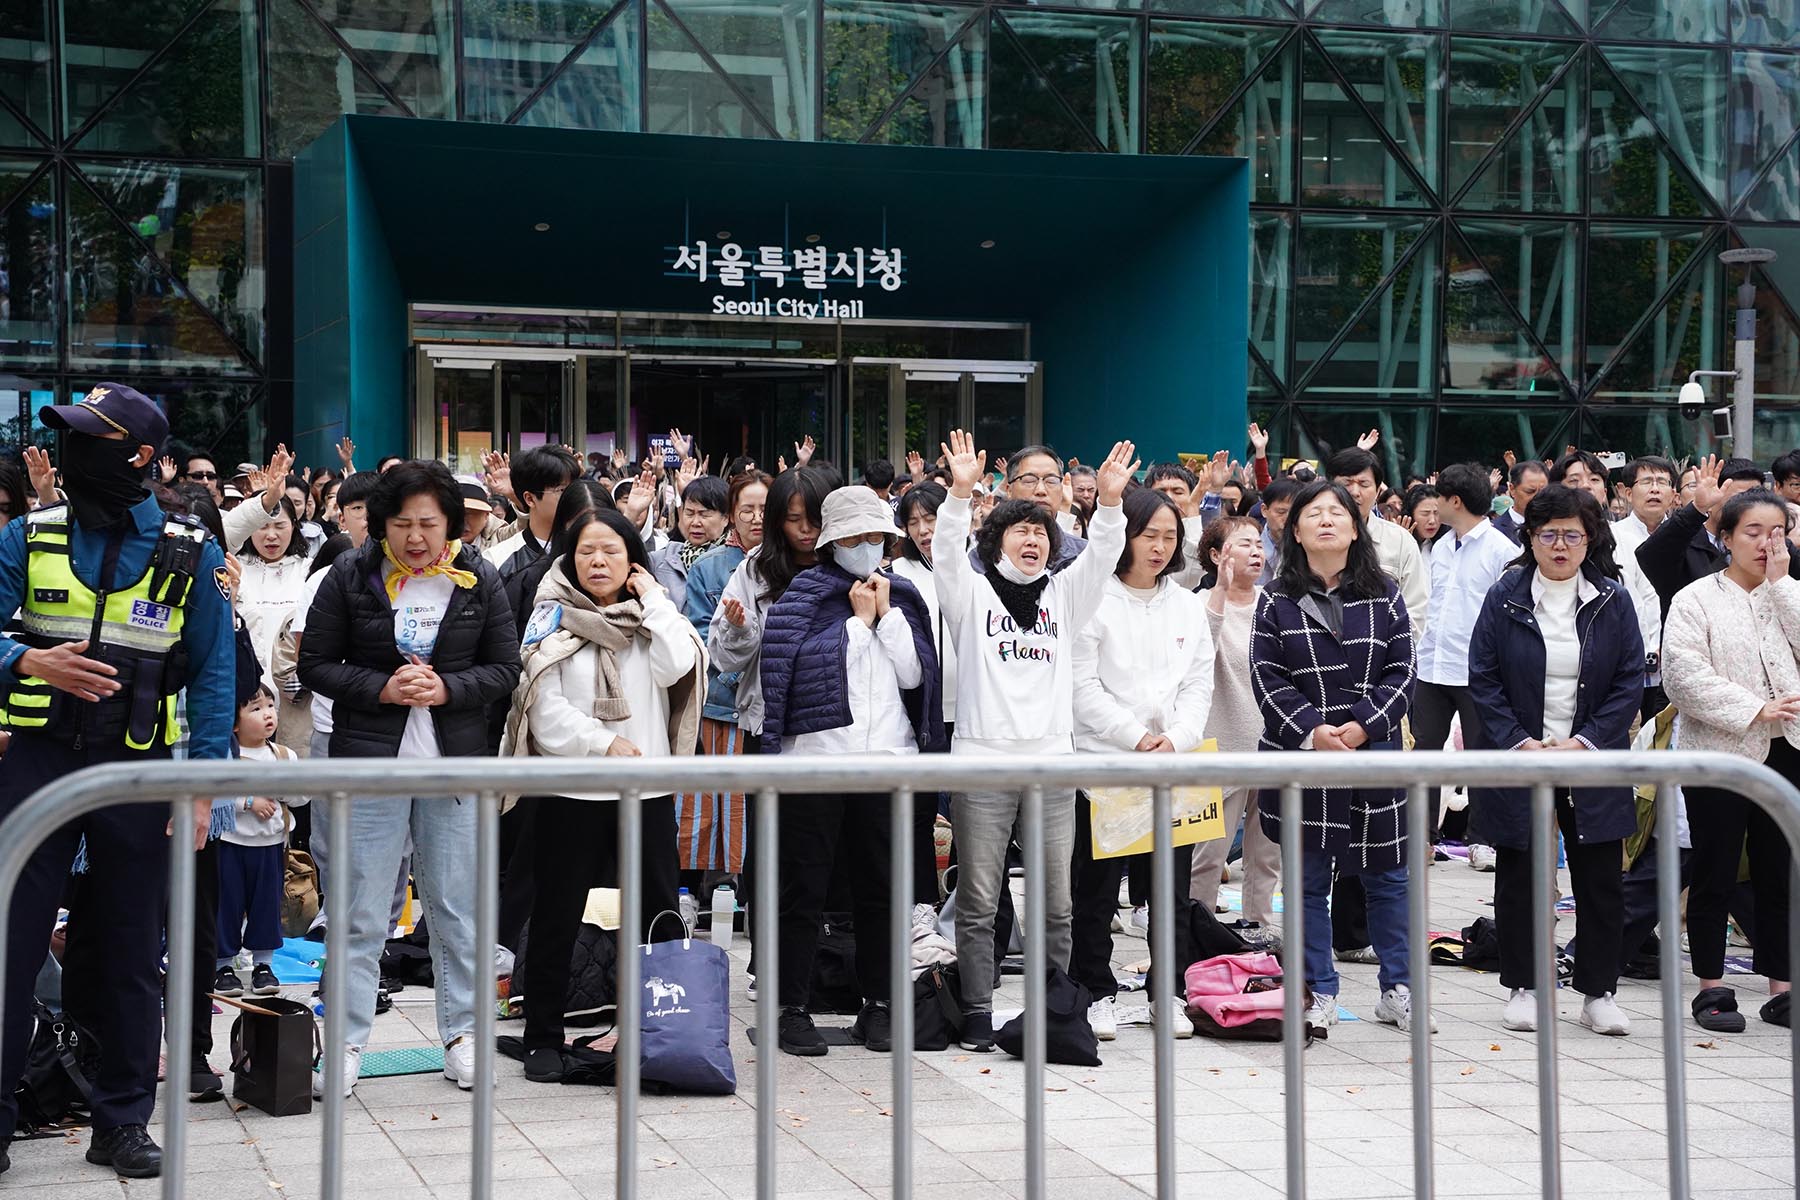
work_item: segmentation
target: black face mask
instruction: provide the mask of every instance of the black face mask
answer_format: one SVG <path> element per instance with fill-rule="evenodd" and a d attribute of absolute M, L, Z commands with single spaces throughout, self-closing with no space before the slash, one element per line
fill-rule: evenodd
<path fill-rule="evenodd" d="M 112 440 L 71 432 L 64 437 L 61 461 L 65 489 L 77 522 L 89 530 L 106 528 L 123 520 L 129 509 L 149 495 L 144 469 L 132 464 L 138 448 L 126 441 Z"/>

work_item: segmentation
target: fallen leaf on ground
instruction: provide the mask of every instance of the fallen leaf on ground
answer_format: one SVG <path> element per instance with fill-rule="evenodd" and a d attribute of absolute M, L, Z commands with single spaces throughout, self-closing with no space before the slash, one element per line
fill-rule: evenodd
<path fill-rule="evenodd" d="M 1358 1094 L 1364 1089 L 1360 1086 L 1351 1086 L 1346 1088 L 1347 1094 Z"/>
<path fill-rule="evenodd" d="M 962 1063 L 970 1060 L 970 1055 L 960 1055 L 954 1057 L 952 1061 L 956 1063 Z"/>
<path fill-rule="evenodd" d="M 979 1070 L 979 1073 L 983 1075 L 987 1075 L 991 1074 L 991 1068 L 984 1067 Z"/>
<path fill-rule="evenodd" d="M 1490 1044 L 1489 1050 L 1495 1052 L 1500 1052 L 1503 1047 L 1499 1044 Z"/>
<path fill-rule="evenodd" d="M 657 1167 L 670 1167 L 678 1165 L 678 1160 L 670 1159 L 666 1159 L 658 1157 L 653 1159 L 653 1161 Z"/>
<path fill-rule="evenodd" d="M 1474 1074 L 1476 1069 L 1473 1065 L 1464 1067 L 1460 1072 L 1460 1075 L 1465 1076 Z"/>
<path fill-rule="evenodd" d="M 1062 1087 L 1050 1086 L 1045 1089 L 1047 1092 L 1064 1093 L 1070 1090 L 1066 1087 Z"/>
<path fill-rule="evenodd" d="M 439 1116 L 433 1112 L 430 1116 L 430 1120 L 434 1122 L 440 1120 Z"/>
<path fill-rule="evenodd" d="M 866 1114 L 867 1109 L 860 1107 L 853 1107 L 848 1110 L 849 1113 L 853 1115 L 861 1115 Z"/>
<path fill-rule="evenodd" d="M 1716 1050 L 1717 1046 L 1716 1041 L 1709 1040 L 1709 1041 L 1700 1042 L 1695 1044 L 1697 1048 L 1709 1050 Z"/>

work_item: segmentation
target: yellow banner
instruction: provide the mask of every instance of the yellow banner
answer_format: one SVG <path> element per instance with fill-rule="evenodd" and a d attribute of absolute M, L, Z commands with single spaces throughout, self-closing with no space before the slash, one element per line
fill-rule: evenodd
<path fill-rule="evenodd" d="M 1088 793 L 1091 810 L 1093 858 L 1100 859 L 1148 853 L 1153 849 L 1152 794 L 1148 788 L 1092 788 Z M 1182 846 L 1225 837 L 1222 809 L 1223 793 L 1219 787 L 1171 789 L 1173 845 Z M 1206 739 L 1195 753 L 1218 752 L 1215 739 Z"/>

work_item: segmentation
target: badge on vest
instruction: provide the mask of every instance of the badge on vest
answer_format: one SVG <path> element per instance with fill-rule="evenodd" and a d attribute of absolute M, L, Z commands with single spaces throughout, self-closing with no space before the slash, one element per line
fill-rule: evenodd
<path fill-rule="evenodd" d="M 528 623 L 521 644 L 525 646 L 535 645 L 559 629 L 563 606 L 553 601 L 545 601 L 536 606 Z"/>
<path fill-rule="evenodd" d="M 216 567 L 213 574 L 216 586 L 222 597 L 229 603 L 232 598 L 232 587 L 230 571 L 225 567 Z"/>
<path fill-rule="evenodd" d="M 33 599 L 35 603 L 44 604 L 65 604 L 69 602 L 70 594 L 67 589 L 33 588 Z"/>
<path fill-rule="evenodd" d="M 170 606 L 143 600 L 132 601 L 129 624 L 136 628 L 164 631 L 168 629 L 174 609 Z"/>

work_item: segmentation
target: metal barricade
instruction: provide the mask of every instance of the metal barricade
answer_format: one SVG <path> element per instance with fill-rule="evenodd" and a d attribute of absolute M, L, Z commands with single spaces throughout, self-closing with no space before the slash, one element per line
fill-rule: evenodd
<path fill-rule="evenodd" d="M 866 794 L 880 780 L 892 796 L 893 1197 L 913 1194 L 911 904 L 913 802 L 917 794 L 979 790 L 1022 794 L 1026 892 L 1025 1058 L 1026 1198 L 1045 1198 L 1045 793 L 1099 784 L 1150 788 L 1154 815 L 1153 886 L 1159 898 L 1175 893 L 1170 815 L 1172 787 L 1255 787 L 1280 791 L 1284 812 L 1297 812 L 1302 789 L 1320 786 L 1409 789 L 1408 864 L 1414 1013 L 1411 1063 L 1415 1196 L 1434 1196 L 1429 1013 L 1427 788 L 1431 785 L 1530 788 L 1533 829 L 1552 829 L 1554 788 L 1645 784 L 1699 786 L 1735 791 L 1768 811 L 1792 846 L 1800 845 L 1800 790 L 1762 765 L 1719 753 L 1519 754 L 1496 752 L 1354 754 L 1070 755 L 1025 759 L 949 756 L 742 757 L 551 759 L 450 758 L 423 760 L 335 759 L 250 764 L 238 761 L 106 765 L 82 771 L 28 797 L 0 827 L 0 962 L 15 885 L 36 847 L 61 824 L 102 807 L 166 799 L 172 806 L 167 1077 L 187 1077 L 193 1004 L 193 797 L 253 793 L 322 795 L 329 808 L 329 861 L 350 861 L 349 807 L 353 797 L 469 797 L 478 802 L 476 1075 L 471 1143 L 473 1200 L 492 1198 L 496 1020 L 493 946 L 498 938 L 499 794 L 620 793 L 621 951 L 618 960 L 616 1195 L 636 1197 L 640 1020 L 637 939 L 641 914 L 642 796 L 684 792 L 755 793 L 758 888 L 766 898 L 779 894 L 778 813 L 782 793 Z M 1678 899 L 1680 869 L 1674 806 L 1659 804 L 1656 827 L 1669 1195 L 1689 1197 Z M 1561 1198 L 1555 983 L 1554 838 L 1537 837 L 1532 847 L 1542 1196 Z M 756 1196 L 776 1198 L 778 956 L 770 951 L 759 962 Z M 321 1193 L 328 1200 L 344 1197 L 343 1116 L 346 971 L 328 970 L 325 983 L 324 1134 Z M 1288 1196 L 1306 1196 L 1303 988 L 1285 988 L 1284 1050 Z M 1157 1195 L 1176 1195 L 1174 1040 L 1166 995 L 1153 999 Z M 1305 942 L 1299 821 L 1282 821 L 1283 937 L 1291 965 Z M 180 1194 L 188 1157 L 186 1089 L 175 1085 L 166 1094 L 165 1194 Z M 777 903 L 755 904 L 755 939 L 768 951 L 777 945 Z M 1163 919 L 1152 930 L 1152 960 L 1168 964 L 1174 957 L 1172 922 Z M 347 923 L 333 920 L 327 928 L 327 963 L 345 961 Z M 1800 1099 L 1800 1028 L 1793 1033 L 1796 1099 Z M 1790 923 L 1793 959 L 1800 962 L 1800 919 Z"/>

